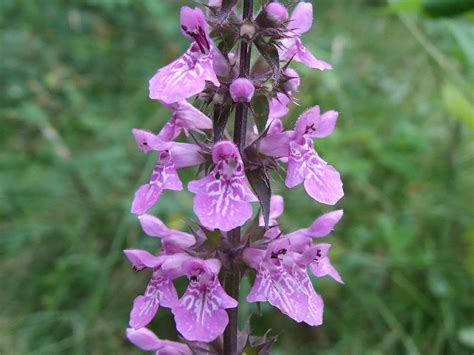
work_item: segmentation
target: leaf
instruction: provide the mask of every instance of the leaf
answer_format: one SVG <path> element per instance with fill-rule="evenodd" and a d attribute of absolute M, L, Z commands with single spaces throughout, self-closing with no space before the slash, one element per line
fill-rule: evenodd
<path fill-rule="evenodd" d="M 422 5 L 422 0 L 391 0 L 387 6 L 387 10 L 390 12 L 412 12 L 416 13 L 420 12 Z"/>
<path fill-rule="evenodd" d="M 278 51 L 276 45 L 270 42 L 266 43 L 262 37 L 258 37 L 254 42 L 257 49 L 264 59 L 265 59 L 272 69 L 273 75 L 277 83 L 280 75 L 280 63 Z"/>
<path fill-rule="evenodd" d="M 448 112 L 467 125 L 469 128 L 474 129 L 474 105 L 463 94 L 458 88 L 449 83 L 445 83 L 442 88 L 442 94 L 443 102 Z"/>
<path fill-rule="evenodd" d="M 434 17 L 448 17 L 458 15 L 463 13 L 474 9 L 474 2 L 465 0 L 423 0 L 422 3 L 423 11 L 428 15 Z"/>
<path fill-rule="evenodd" d="M 222 3 L 220 12 L 218 16 L 218 21 L 221 23 L 226 19 L 234 7 L 237 5 L 238 1 L 239 0 L 223 0 Z"/>
<path fill-rule="evenodd" d="M 220 140 L 221 139 L 225 129 L 227 122 L 229 116 L 232 110 L 232 106 L 230 105 L 221 106 L 217 104 L 214 108 L 213 117 L 214 125 L 213 123 L 214 137 L 214 142 L 216 142 Z"/>
<path fill-rule="evenodd" d="M 249 181 L 259 200 L 260 205 L 265 224 L 265 228 L 268 228 L 270 208 L 271 189 L 271 185 L 268 176 L 264 172 L 262 168 L 257 170 L 249 171 L 247 173 L 247 177 Z"/>
<path fill-rule="evenodd" d="M 251 106 L 255 123 L 258 129 L 259 133 L 264 131 L 268 117 L 269 113 L 269 103 L 267 97 L 263 95 L 254 96 L 251 102 Z"/>

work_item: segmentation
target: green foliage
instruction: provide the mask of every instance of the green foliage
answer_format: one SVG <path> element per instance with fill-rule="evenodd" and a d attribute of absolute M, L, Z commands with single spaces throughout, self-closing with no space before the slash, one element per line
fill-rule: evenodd
<path fill-rule="evenodd" d="M 316 142 L 318 152 L 341 171 L 345 185 L 344 218 L 328 241 L 335 244 L 331 257 L 346 283 L 343 287 L 323 278 L 314 282 L 326 304 L 324 327 L 312 328 L 295 323 L 266 304 L 261 305 L 262 316 L 255 315 L 251 322 L 257 336 L 269 329 L 284 330 L 273 349 L 276 354 L 390 354 L 394 353 L 467 354 L 473 351 L 474 238 L 473 209 L 474 178 L 472 119 L 473 57 L 471 41 L 474 26 L 467 16 L 447 19 L 407 18 L 370 6 L 374 1 L 317 1 L 315 28 L 303 38 L 317 56 L 330 61 L 335 70 L 323 73 L 296 65 L 302 76 L 298 105 L 284 123 L 290 128 L 304 108 L 316 104 L 342 112 L 335 135 Z M 146 179 L 154 161 L 138 152 L 129 131 L 135 126 L 158 130 L 171 114 L 147 97 L 147 82 L 156 69 L 178 56 L 187 46 L 177 27 L 179 2 L 146 0 L 56 0 L 48 1 L 0 0 L 0 71 L 1 75 L 0 174 L 0 350 L 2 354 L 139 353 L 123 338 L 133 297 L 143 291 L 149 274 L 132 272 L 121 252 L 124 247 L 145 248 L 151 251 L 158 247 L 156 239 L 145 238 L 129 209 L 134 190 Z M 285 195 L 286 208 L 281 227 L 288 230 L 309 225 L 324 209 L 306 196 L 301 186 L 287 193 L 280 178 L 275 176 L 277 192 Z M 192 195 L 167 191 L 154 211 L 170 226 L 186 229 L 192 218 Z M 163 338 L 176 338 L 170 311 L 162 310 L 152 326 Z M 242 300 L 242 322 L 257 308 Z M 181 175 L 187 181 L 195 175 L 190 170 Z"/>

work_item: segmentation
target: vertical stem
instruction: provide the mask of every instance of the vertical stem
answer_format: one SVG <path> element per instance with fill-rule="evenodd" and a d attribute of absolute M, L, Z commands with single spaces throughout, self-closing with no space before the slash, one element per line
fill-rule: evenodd
<path fill-rule="evenodd" d="M 229 322 L 224 333 L 224 355 L 237 355 L 238 319 L 238 307 L 227 310 Z M 248 107 L 241 103 L 237 103 L 235 114 L 234 137 L 234 141 L 240 150 L 245 146 L 247 117 L 248 111 Z M 224 286 L 227 293 L 233 298 L 237 300 L 239 299 L 240 280 L 241 278 L 239 267 L 233 261 L 230 271 L 226 273 Z M 239 77 L 248 77 L 250 72 L 251 52 L 251 42 L 244 39 L 240 41 Z M 232 250 L 239 245 L 241 237 L 241 229 L 238 227 L 228 233 L 228 239 Z M 251 20 L 253 15 L 253 0 L 244 0 L 243 15 L 243 21 Z M 229 256 L 233 258 L 234 254 Z"/>

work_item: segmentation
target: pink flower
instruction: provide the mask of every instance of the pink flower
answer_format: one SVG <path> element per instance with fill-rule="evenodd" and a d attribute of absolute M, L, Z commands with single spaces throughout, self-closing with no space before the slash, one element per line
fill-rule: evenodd
<path fill-rule="evenodd" d="M 229 90 L 232 98 L 234 102 L 250 102 L 255 92 L 255 88 L 251 81 L 245 78 L 236 78 L 230 85 Z"/>
<path fill-rule="evenodd" d="M 212 129 L 212 120 L 192 105 L 185 100 L 184 100 L 169 104 L 164 103 L 164 105 L 174 110 L 171 118 L 160 131 L 157 136 L 157 138 L 164 142 L 171 141 L 178 137 L 182 130 L 188 136 L 190 130 L 202 133 L 202 130 L 207 130 Z"/>
<path fill-rule="evenodd" d="M 291 102 L 291 99 L 286 95 L 280 92 L 278 92 L 276 96 L 270 99 L 269 108 L 269 114 L 268 119 L 274 119 L 281 118 L 287 115 L 289 111 L 288 106 Z"/>
<path fill-rule="evenodd" d="M 335 280 L 340 283 L 344 283 L 340 275 L 337 271 L 332 265 L 328 256 L 327 255 L 331 245 L 326 243 L 319 244 L 313 245 L 306 250 L 301 257 L 300 261 L 309 266 L 313 274 L 317 277 L 323 277 L 327 275 L 331 276 Z"/>
<path fill-rule="evenodd" d="M 191 355 L 192 353 L 187 345 L 172 341 L 159 339 L 153 332 L 146 328 L 135 329 L 133 328 L 128 328 L 126 332 L 127 338 L 135 345 L 141 349 L 145 351 L 151 351 L 155 352 L 155 355 Z"/>
<path fill-rule="evenodd" d="M 291 251 L 288 238 L 281 238 L 270 243 L 265 251 L 252 248 L 245 249 L 244 254 L 244 259 L 247 264 L 256 270 L 256 279 L 247 297 L 247 301 L 251 303 L 267 301 L 282 312 L 298 322 L 305 322 L 310 325 L 322 325 L 323 303 L 322 298 L 316 293 L 306 272 L 306 266 L 298 264 L 295 259 L 302 259 L 299 255 Z"/>
<path fill-rule="evenodd" d="M 183 189 L 182 183 L 177 174 L 177 169 L 197 165 L 202 162 L 202 157 L 200 153 L 200 147 L 193 144 L 173 142 L 168 146 L 168 150 L 161 151 L 159 155 L 159 159 L 155 167 L 148 183 L 143 185 L 136 191 L 132 205 L 131 212 L 137 214 L 143 214 L 157 202 L 162 192 L 166 189 L 179 191 Z"/>
<path fill-rule="evenodd" d="M 281 60 L 293 59 L 304 64 L 309 67 L 323 70 L 332 69 L 331 65 L 314 57 L 314 56 L 303 44 L 299 37 L 311 28 L 313 19 L 313 8 L 311 2 L 299 2 L 298 4 L 292 12 L 288 26 L 288 31 L 287 35 L 289 37 L 284 39 L 281 42 L 282 48 L 279 52 Z"/>
<path fill-rule="evenodd" d="M 199 8 L 192 9 L 188 7 L 181 7 L 181 28 L 184 35 L 188 38 L 193 40 L 193 42 L 185 53 L 173 62 L 159 70 L 152 78 L 149 83 L 149 95 L 151 99 L 156 99 L 168 103 L 172 103 L 185 99 L 201 92 L 205 87 L 207 81 L 211 81 L 216 87 L 220 85 L 213 67 L 214 46 L 209 36 L 209 29 L 204 15 Z"/>
<path fill-rule="evenodd" d="M 139 271 L 145 268 L 150 268 L 153 270 L 151 278 L 146 288 L 144 295 L 137 296 L 134 301 L 129 323 L 132 328 L 139 329 L 149 324 L 154 317 L 160 305 L 166 307 L 172 307 L 178 299 L 177 293 L 171 280 L 181 275 L 180 264 L 190 257 L 186 254 L 176 254 L 172 256 L 155 256 L 143 250 L 133 249 L 126 249 L 124 252 L 135 270 Z M 169 265 L 163 268 L 167 261 Z"/>
<path fill-rule="evenodd" d="M 189 279 L 189 284 L 187 289 L 179 301 L 173 306 L 172 310 L 178 331 L 188 340 L 193 341 L 211 342 L 223 333 L 228 321 L 228 316 L 225 309 L 237 307 L 238 302 L 226 294 L 219 281 L 217 275 L 220 269 L 221 265 L 218 259 L 213 259 L 203 260 L 195 258 L 184 262 L 183 268 Z"/>
<path fill-rule="evenodd" d="M 251 191 L 246 181 L 244 171 L 244 166 L 237 147 L 232 143 L 228 141 L 222 141 L 215 144 L 212 150 L 212 156 L 215 167 L 209 175 L 199 180 L 191 181 L 188 185 L 188 190 L 196 194 L 194 201 L 194 210 L 200 221 L 203 226 L 210 229 L 219 229 L 223 231 L 228 231 L 244 224 L 252 215 L 252 206 L 250 202 L 256 201 L 256 197 Z"/>
<path fill-rule="evenodd" d="M 288 156 L 288 165 L 285 183 L 287 187 L 291 188 L 303 183 L 306 191 L 310 196 L 319 202 L 331 205 L 334 205 L 344 195 L 340 176 L 338 172 L 318 155 L 314 148 L 314 144 L 312 138 L 322 138 L 330 135 L 333 131 L 338 117 L 338 113 L 334 111 L 329 111 L 320 116 L 320 106 L 315 106 L 302 114 L 297 120 L 294 131 L 269 131 L 266 137 L 261 140 L 259 147 L 260 151 L 265 154 L 280 158 Z"/>
<path fill-rule="evenodd" d="M 266 16 L 267 19 L 275 25 L 279 25 L 288 20 L 289 15 L 286 7 L 277 2 L 273 2 L 269 4 L 264 8 L 264 9 Z"/>
<path fill-rule="evenodd" d="M 159 237 L 161 240 L 161 254 L 166 254 L 170 255 L 182 252 L 184 250 L 193 246 L 196 242 L 196 238 L 191 234 L 168 228 L 160 219 L 154 216 L 146 214 L 138 216 L 143 230 L 146 234 L 152 237 Z"/>

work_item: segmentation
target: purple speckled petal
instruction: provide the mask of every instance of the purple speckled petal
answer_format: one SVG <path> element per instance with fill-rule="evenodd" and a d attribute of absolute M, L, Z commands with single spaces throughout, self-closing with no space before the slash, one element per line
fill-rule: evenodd
<path fill-rule="evenodd" d="M 136 192 L 132 203 L 131 212 L 135 214 L 143 214 L 147 212 L 158 200 L 164 188 L 156 184 L 143 184 Z"/>
<path fill-rule="evenodd" d="M 246 221 L 252 217 L 253 211 L 251 203 L 244 200 L 242 198 L 246 199 L 244 195 L 244 190 L 242 186 L 244 182 L 240 181 L 235 181 L 231 187 L 220 183 L 220 181 L 214 181 L 207 186 L 207 194 L 197 194 L 194 199 L 194 210 L 200 221 L 203 226 L 210 229 L 219 229 L 223 231 L 229 231 L 235 228 L 243 225 Z"/>
<path fill-rule="evenodd" d="M 250 202 L 256 201 L 257 199 L 250 189 L 245 178 L 243 164 L 238 150 L 233 142 L 223 141 L 214 145 L 212 152 L 212 156 L 213 160 L 216 165 L 214 169 L 208 176 L 196 181 L 191 181 L 188 185 L 188 189 L 196 195 L 194 199 L 194 210 L 200 221 L 203 226 L 210 229 L 219 229 L 223 231 L 228 231 L 242 225 L 252 216 L 253 210 Z"/>
<path fill-rule="evenodd" d="M 204 36 L 208 36 L 208 25 L 204 13 L 198 8 L 193 9 L 187 6 L 183 6 L 180 11 L 180 27 L 182 31 L 183 35 L 190 39 L 195 40 L 195 38 L 188 33 L 197 33 L 202 30 Z"/>
<path fill-rule="evenodd" d="M 334 205 L 344 195 L 342 186 L 342 182 L 339 173 L 331 166 L 327 164 L 324 160 L 320 158 L 314 150 L 311 138 L 301 138 L 303 142 L 302 145 L 295 141 L 290 141 L 290 153 L 288 163 L 287 174 L 285 182 L 286 186 L 290 188 L 295 186 L 304 181 L 305 191 L 313 198 L 319 202 L 327 204 Z"/>
<path fill-rule="evenodd" d="M 283 264 L 275 265 L 268 262 L 262 262 L 256 276 L 255 281 L 247 297 L 249 303 L 267 301 L 271 304 L 279 309 L 283 313 L 287 315 L 298 322 L 304 321 L 307 305 L 307 298 L 298 287 L 298 282 L 283 266 Z"/>
<path fill-rule="evenodd" d="M 136 329 L 141 328 L 149 324 L 155 315 L 160 305 L 160 304 L 165 307 L 172 307 L 177 302 L 178 298 L 176 290 L 172 282 L 168 276 L 164 276 L 158 271 L 154 271 L 151 279 L 147 287 L 144 295 L 136 297 L 134 301 L 129 323 L 131 327 Z"/>
<path fill-rule="evenodd" d="M 206 80 L 211 81 L 216 87 L 220 85 L 213 68 L 213 51 L 203 54 L 200 49 L 198 44 L 194 42 L 183 55 L 168 65 L 158 71 L 151 79 L 149 83 L 149 98 L 163 101 L 166 103 L 171 103 L 183 100 L 199 93 L 205 88 Z"/>
<path fill-rule="evenodd" d="M 299 288 L 306 297 L 306 302 L 304 316 L 303 321 L 308 324 L 312 326 L 317 326 L 323 324 L 323 312 L 324 304 L 322 299 L 320 295 L 316 293 L 312 284 L 304 268 L 295 267 L 292 273 L 293 277 L 297 280 Z"/>
<path fill-rule="evenodd" d="M 322 165 L 322 167 L 316 167 L 312 170 L 313 174 L 306 178 L 304 184 L 305 189 L 308 194 L 317 201 L 325 204 L 334 205 L 344 196 L 340 174 L 330 165 Z"/>
<path fill-rule="evenodd" d="M 214 275 L 210 282 L 204 285 L 195 281 L 191 281 L 185 293 L 172 309 L 175 319 L 177 329 L 187 340 L 194 341 L 211 342 L 224 332 L 228 322 L 228 317 L 225 308 L 232 308 L 237 306 L 237 301 L 233 302 L 229 300 L 230 296 L 222 297 L 225 293 L 222 289 L 216 276 Z"/>

